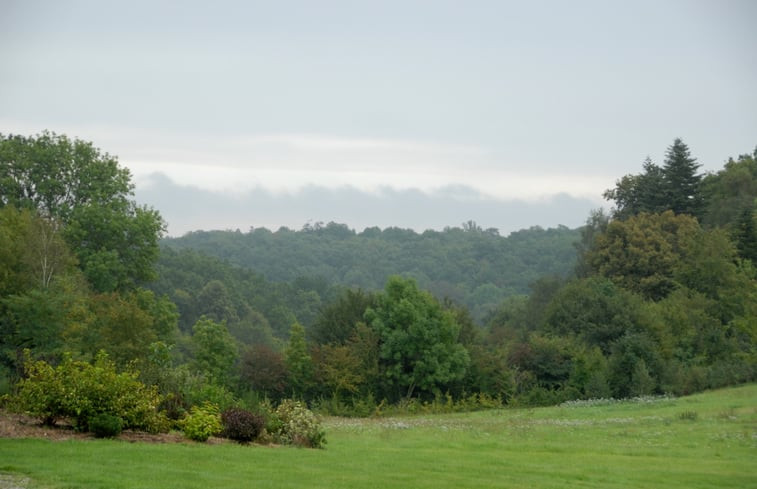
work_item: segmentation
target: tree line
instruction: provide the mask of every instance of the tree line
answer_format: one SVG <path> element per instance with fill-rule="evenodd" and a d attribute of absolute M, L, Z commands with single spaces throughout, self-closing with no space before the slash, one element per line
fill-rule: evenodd
<path fill-rule="evenodd" d="M 0 136 L 0 357 L 6 392 L 24 373 L 24 352 L 54 364 L 66 356 L 90 362 L 104 349 L 118 368 L 138 370 L 139 380 L 159 390 L 162 410 L 179 414 L 208 400 L 220 406 L 298 398 L 332 413 L 370 414 L 384 406 L 445 400 L 467 406 L 554 403 L 569 399 L 691 392 L 756 379 L 757 293 L 755 214 L 757 194 L 757 153 L 728 160 L 721 171 L 702 176 L 685 143 L 675 139 L 661 167 L 646 161 L 640 174 L 623 177 L 604 195 L 616 205 L 610 213 L 595 211 L 580 230 L 531 230 L 509 236 L 533 241 L 546 236 L 542 249 L 563 249 L 565 237 L 572 236 L 570 270 L 533 279 L 527 293 L 515 288 L 503 294 L 509 267 L 490 269 L 518 259 L 504 238 L 466 222 L 463 228 L 418 234 L 404 229 L 366 230 L 360 234 L 336 224 L 309 226 L 300 231 L 252 230 L 248 233 L 196 233 L 159 247 L 164 225 L 157 211 L 133 203 L 131 178 L 116 160 L 87 143 L 46 132 L 35 137 Z M 342 251 L 348 264 L 370 254 L 409 264 L 403 249 L 421 256 L 428 245 L 427 260 L 450 266 L 448 270 L 387 268 L 380 286 L 360 287 L 334 279 Z M 249 243 L 276 270 L 298 262 L 294 257 L 311 256 L 313 262 L 295 267 L 287 281 L 239 266 Z M 446 281 L 469 291 L 490 285 L 500 289 L 483 314 L 434 285 Z M 188 241 L 216 247 L 225 261 L 185 246 Z M 556 257 L 534 258 L 511 269 L 552 262 Z"/>
<path fill-rule="evenodd" d="M 307 224 L 299 231 L 283 228 L 273 231 L 263 228 L 251 229 L 245 233 L 238 231 L 195 231 L 178 238 L 162 239 L 162 246 L 176 251 L 189 249 L 222 259 L 230 264 L 251 270 L 276 283 L 296 283 L 306 278 L 345 287 L 376 291 L 383 288 L 389 276 L 398 275 L 414 278 L 421 287 L 438 297 L 446 297 L 466 306 L 479 324 L 506 297 L 527 293 L 529 284 L 544 275 L 568 276 L 571 272 L 576 253 L 573 243 L 579 239 L 579 232 L 562 226 L 554 229 L 530 228 L 501 237 L 496 229 L 483 229 L 472 220 L 457 227 L 449 227 L 441 231 L 428 230 L 421 233 L 401 228 L 367 228 L 359 233 L 345 225 L 334 222 Z"/>

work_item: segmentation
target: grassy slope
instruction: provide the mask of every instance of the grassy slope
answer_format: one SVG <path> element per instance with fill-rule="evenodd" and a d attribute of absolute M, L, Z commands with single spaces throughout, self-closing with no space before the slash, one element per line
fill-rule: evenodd
<path fill-rule="evenodd" d="M 625 402 L 608 405 L 506 410 L 466 414 L 367 420 L 333 419 L 327 420 L 327 450 L 188 444 L 149 445 L 112 441 L 49 442 L 44 440 L 0 439 L 0 471 L 27 476 L 34 482 L 29 487 L 104 488 L 269 488 L 414 488 L 507 487 L 511 488 L 620 487 L 757 488 L 757 384 L 681 398 L 643 403 Z"/>

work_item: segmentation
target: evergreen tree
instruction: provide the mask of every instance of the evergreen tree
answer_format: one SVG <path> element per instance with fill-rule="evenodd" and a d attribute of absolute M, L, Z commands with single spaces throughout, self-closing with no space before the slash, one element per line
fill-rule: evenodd
<path fill-rule="evenodd" d="M 736 243 L 739 254 L 742 258 L 751 260 L 753 263 L 757 263 L 757 227 L 755 224 L 755 214 L 752 207 L 747 207 L 742 212 L 738 220 L 735 224 L 733 236 Z"/>
<path fill-rule="evenodd" d="M 690 214 L 701 219 L 704 208 L 704 202 L 700 187 L 702 176 L 696 173 L 700 165 L 690 154 L 689 148 L 680 138 L 676 138 L 672 146 L 668 148 L 665 162 L 662 169 L 664 180 L 663 194 L 665 199 L 666 208 L 672 210 L 677 214 Z"/>

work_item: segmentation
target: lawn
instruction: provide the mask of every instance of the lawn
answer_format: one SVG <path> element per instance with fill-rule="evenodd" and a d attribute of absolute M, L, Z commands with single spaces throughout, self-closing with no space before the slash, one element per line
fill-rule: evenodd
<path fill-rule="evenodd" d="M 209 445 L 194 443 L 155 444 L 100 440 L 51 441 L 36 439 L 0 439 L 0 487 L 11 487 L 11 479 L 22 487 L 35 488 L 314 488 L 474 488 L 491 487 L 520 488 L 670 488 L 757 487 L 757 384 L 674 399 L 666 398 L 618 402 L 589 402 L 550 408 L 501 410 L 476 413 L 370 419 L 332 418 L 325 420 L 328 444 L 324 450 L 253 446 L 245 447 L 232 444 Z"/>

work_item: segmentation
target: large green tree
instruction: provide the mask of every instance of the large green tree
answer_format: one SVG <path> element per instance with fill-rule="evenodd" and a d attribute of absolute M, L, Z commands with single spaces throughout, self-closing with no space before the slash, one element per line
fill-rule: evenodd
<path fill-rule="evenodd" d="M 737 222 L 747 209 L 754 211 L 757 204 L 757 148 L 753 154 L 741 154 L 735 160 L 731 158 L 725 163 L 724 168 L 716 173 L 709 174 L 702 180 L 702 188 L 706 199 L 707 205 L 703 223 L 707 228 L 718 227 L 726 227 Z"/>
<path fill-rule="evenodd" d="M 206 376 L 212 381 L 219 385 L 229 384 L 231 381 L 230 374 L 239 357 L 239 352 L 237 344 L 224 323 L 219 323 L 202 316 L 193 326 L 191 339 L 194 357 L 192 364 L 193 370 Z"/>
<path fill-rule="evenodd" d="M 322 308 L 313 326 L 309 331 L 310 336 L 317 344 L 325 344 L 344 345 L 354 333 L 357 325 L 364 320 L 365 311 L 374 304 L 374 295 L 359 289 L 355 290 L 347 289 L 335 302 Z"/>
<path fill-rule="evenodd" d="M 599 347 L 605 354 L 609 353 L 612 343 L 630 331 L 642 331 L 646 328 L 641 299 L 630 292 L 619 287 L 610 280 L 602 277 L 594 277 L 571 282 L 559 291 L 546 309 L 545 328 L 550 332 L 563 336 L 577 336 L 589 345 Z"/>
<path fill-rule="evenodd" d="M 295 395 L 300 396 L 304 395 L 312 383 L 313 369 L 313 364 L 311 356 L 308 350 L 305 335 L 305 329 L 300 323 L 294 322 L 290 329 L 290 336 L 289 341 L 285 350 L 285 360 L 289 373 L 290 385 Z"/>
<path fill-rule="evenodd" d="M 416 393 L 434 393 L 453 381 L 462 380 L 469 362 L 468 353 L 458 341 L 460 326 L 455 322 L 453 313 L 445 310 L 429 293 L 420 290 L 414 280 L 393 276 L 388 280 L 384 292 L 376 298 L 376 307 L 366 310 L 366 319 L 379 336 L 379 366 L 389 395 L 410 398 Z"/>
<path fill-rule="evenodd" d="M 622 287 L 640 294 L 646 298 L 656 300 L 662 299 L 674 289 L 676 284 L 674 274 L 681 261 L 700 231 L 698 223 L 693 217 L 686 215 L 675 215 L 671 210 L 660 214 L 649 214 L 643 213 L 624 221 L 616 220 L 610 223 L 604 233 L 597 237 L 594 248 L 586 255 L 587 262 L 595 273 L 608 278 Z"/>
<path fill-rule="evenodd" d="M 738 249 L 739 254 L 742 258 L 750 260 L 757 265 L 757 218 L 755 214 L 754 206 L 750 206 L 744 208 L 735 225 L 732 233 Z"/>
<path fill-rule="evenodd" d="M 666 158 L 662 170 L 664 178 L 664 192 L 667 208 L 678 214 L 687 214 L 701 218 L 704 208 L 704 202 L 701 187 L 702 176 L 696 172 L 701 165 L 691 156 L 689 148 L 680 138 L 676 138 L 666 153 Z"/>
<path fill-rule="evenodd" d="M 700 218 L 704 215 L 705 206 L 704 196 L 701 185 L 702 177 L 697 171 L 701 165 L 691 156 L 689 148 L 680 138 L 676 138 L 673 143 L 667 150 L 665 160 L 662 167 L 655 165 L 650 158 L 646 159 L 643 165 L 644 172 L 636 175 L 627 175 L 618 180 L 615 187 L 604 192 L 604 197 L 615 202 L 614 218 L 626 219 L 641 213 L 660 213 L 670 209 L 677 214 L 687 214 Z"/>
<path fill-rule="evenodd" d="M 4 205 L 13 205 L 18 208 L 36 209 L 45 217 L 55 217 L 67 221 L 76 207 L 88 205 L 104 205 L 117 200 L 128 200 L 133 188 L 128 170 L 120 167 L 116 158 L 106 153 L 102 153 L 90 143 L 46 131 L 36 136 L 0 135 L 0 201 Z"/>
<path fill-rule="evenodd" d="M 655 165 L 648 156 L 643 165 L 644 172 L 637 175 L 626 175 L 616 182 L 616 188 L 607 190 L 604 194 L 605 199 L 615 201 L 616 208 L 615 213 L 616 218 L 624 219 L 643 212 L 649 213 L 662 212 L 668 208 L 665 189 L 665 177 L 663 169 Z"/>
<path fill-rule="evenodd" d="M 155 278 L 153 266 L 159 252 L 158 243 L 165 226 L 157 211 L 138 205 L 132 200 L 133 190 L 130 172 L 119 165 L 116 158 L 99 150 L 90 143 L 49 132 L 44 132 L 36 136 L 0 135 L 0 205 L 33 210 L 50 222 L 51 229 L 62 228 L 62 234 L 94 289 L 100 292 L 127 290 Z"/>

